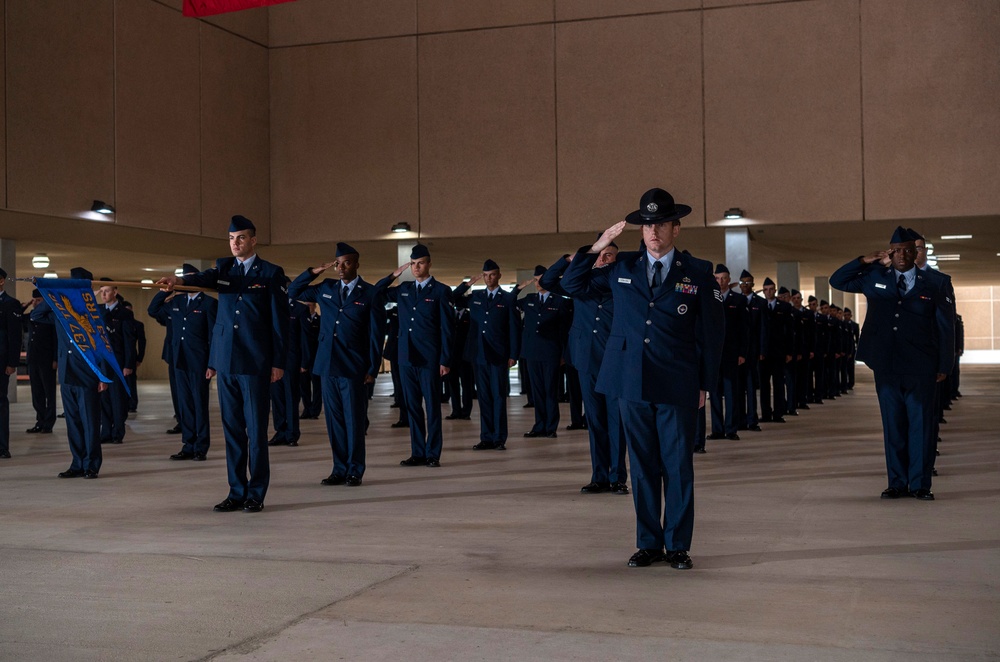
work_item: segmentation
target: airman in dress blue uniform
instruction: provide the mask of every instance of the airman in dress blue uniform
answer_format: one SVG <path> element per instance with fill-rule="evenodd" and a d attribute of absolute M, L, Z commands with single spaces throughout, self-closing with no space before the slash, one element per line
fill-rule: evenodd
<path fill-rule="evenodd" d="M 755 280 L 752 274 L 743 269 L 740 276 L 739 287 L 742 295 L 746 299 L 749 330 L 749 354 L 745 363 L 741 366 L 740 377 L 745 397 L 741 402 L 740 421 L 740 428 L 752 431 L 761 431 L 758 415 L 758 392 L 760 385 L 760 364 L 766 351 L 767 333 L 766 300 L 754 292 Z"/>
<path fill-rule="evenodd" d="M 289 296 L 289 324 L 286 339 L 286 369 L 282 378 L 270 385 L 271 395 L 272 420 L 275 433 L 269 441 L 269 446 L 297 446 L 301 436 L 299 406 L 301 399 L 301 377 L 308 369 L 308 340 L 305 326 L 308 315 L 308 307 Z M 292 281 L 286 275 L 286 286 Z"/>
<path fill-rule="evenodd" d="M 873 370 L 882 417 L 888 480 L 888 486 L 881 496 L 888 500 L 910 495 L 922 500 L 933 500 L 931 481 L 935 447 L 936 383 L 945 379 L 954 362 L 954 303 L 942 279 L 929 276 L 917 268 L 914 235 L 898 226 L 890 241 L 890 249 L 877 251 L 850 261 L 829 277 L 831 286 L 844 291 L 865 294 L 868 307 L 858 346 L 858 357 Z M 888 257 L 892 265 L 886 268 L 879 263 Z"/>
<path fill-rule="evenodd" d="M 20 356 L 22 336 L 22 308 L 20 302 L 6 293 L 3 289 L 8 273 L 0 267 L 0 459 L 10 458 L 9 445 L 9 406 L 8 389 L 10 376 L 15 375 L 20 362 Z"/>
<path fill-rule="evenodd" d="M 451 288 L 430 276 L 431 258 L 429 250 L 425 245 L 417 244 L 411 252 L 410 261 L 376 283 L 378 291 L 386 290 L 387 300 L 397 304 L 399 320 L 398 358 L 411 438 L 411 456 L 399 463 L 403 466 L 420 466 L 439 467 L 443 443 L 441 413 L 442 379 L 450 370 L 455 318 Z M 409 268 L 416 280 L 389 289 L 389 284 Z M 426 404 L 426 419 L 421 406 Z"/>
<path fill-rule="evenodd" d="M 507 417 L 507 398 L 510 390 L 509 369 L 516 364 L 520 343 L 520 322 L 516 305 L 516 296 L 502 289 L 499 284 L 502 275 L 498 263 L 488 258 L 484 263 L 482 274 L 458 286 L 453 292 L 457 303 L 481 277 L 487 289 L 472 292 L 467 298 L 470 324 L 464 359 L 474 366 L 481 423 L 480 442 L 473 446 L 474 450 L 505 450 L 508 436 Z"/>
<path fill-rule="evenodd" d="M 693 450 L 698 409 L 704 406 L 706 392 L 713 389 L 718 378 L 725 324 L 721 293 L 711 273 L 711 263 L 681 253 L 673 244 L 680 230 L 678 220 L 691 212 L 690 206 L 675 203 L 673 197 L 663 189 L 651 189 L 642 196 L 639 209 L 605 231 L 589 252 L 575 257 L 563 277 L 563 287 L 573 295 L 593 291 L 611 292 L 615 301 L 614 320 L 597 383 L 597 390 L 619 399 L 630 458 L 639 550 L 629 559 L 629 566 L 640 567 L 663 561 L 678 569 L 691 569 L 690 547 L 694 520 L 693 487 Z M 606 269 L 592 269 L 598 254 L 623 231 L 627 223 L 641 224 L 645 250 L 619 254 L 618 261 Z"/>
<path fill-rule="evenodd" d="M 117 288 L 112 286 L 101 286 L 98 292 L 98 299 L 103 303 L 102 310 L 107 337 L 123 375 L 127 379 L 136 369 L 136 332 L 134 315 L 119 302 Z M 125 435 L 130 396 L 121 379 L 113 378 L 110 385 L 101 395 L 101 443 L 122 444 Z M 108 277 L 101 281 L 111 281 Z"/>
<path fill-rule="evenodd" d="M 73 345 L 61 323 L 57 323 L 58 357 L 58 376 L 72 463 L 67 470 L 58 474 L 59 478 L 74 478 L 97 479 L 102 465 L 102 451 L 100 442 L 101 404 L 100 395 L 109 387 L 98 378 L 79 351 Z M 70 269 L 70 279 L 94 280 L 92 273 L 80 267 Z M 107 366 L 98 366 L 103 370 L 107 370 Z M 48 306 L 44 301 L 40 306 Z"/>
<path fill-rule="evenodd" d="M 581 488 L 581 493 L 592 494 L 607 492 L 628 496 L 625 438 L 621 426 L 620 408 L 617 399 L 598 392 L 596 385 L 614 316 L 614 299 L 610 292 L 585 292 L 572 297 L 573 313 L 568 342 L 570 358 L 579 374 L 590 445 L 592 473 L 590 482 Z M 574 256 L 564 256 L 546 270 L 540 281 L 543 288 L 567 296 L 571 296 L 562 286 L 561 279 Z M 595 269 L 609 268 L 617 259 L 619 247 L 612 241 L 599 255 L 594 265 Z M 591 245 L 578 250 L 577 255 L 589 252 Z"/>
<path fill-rule="evenodd" d="M 333 468 L 328 477 L 321 480 L 324 485 L 361 486 L 365 470 L 365 435 L 369 384 L 374 384 L 381 366 L 386 327 L 384 293 L 358 275 L 359 251 L 341 241 L 337 246 L 335 260 L 306 270 L 293 281 L 288 294 L 297 300 L 318 304 L 321 312 L 319 318 L 321 325 L 312 371 L 322 379 L 321 392 L 333 458 Z M 331 267 L 336 268 L 339 279 L 326 279 L 315 285 L 308 284 Z"/>
<path fill-rule="evenodd" d="M 215 267 L 190 276 L 162 278 L 156 283 L 170 289 L 177 284 L 216 289 L 219 293 L 217 320 L 213 331 L 206 379 L 216 375 L 226 444 L 227 469 L 230 488 L 228 496 L 213 508 L 218 512 L 244 511 L 254 513 L 262 511 L 270 476 L 267 440 L 270 384 L 282 378 L 285 366 L 285 341 L 288 331 L 288 298 L 284 287 L 285 277 L 281 267 L 265 261 L 256 254 L 256 228 L 248 218 L 238 215 L 233 217 L 229 229 L 229 241 L 233 257 L 218 259 Z"/>
<path fill-rule="evenodd" d="M 777 284 L 767 276 L 762 287 L 766 302 L 765 314 L 766 322 L 766 340 L 764 344 L 764 356 L 761 360 L 760 367 L 761 376 L 760 385 L 761 422 L 769 422 L 784 423 L 785 404 L 785 365 L 791 362 L 794 341 L 791 305 L 777 299 Z"/>
<path fill-rule="evenodd" d="M 56 396 L 57 344 L 55 324 L 51 309 L 44 303 L 39 291 L 35 289 L 32 294 L 33 309 L 29 315 L 29 331 L 26 355 L 26 361 L 30 382 L 32 403 L 36 413 L 36 424 L 25 431 L 30 434 L 43 433 L 51 433 L 56 420 Z"/>
<path fill-rule="evenodd" d="M 537 265 L 534 274 L 537 293 L 529 294 L 516 303 L 523 316 L 522 329 L 521 356 L 527 360 L 530 388 L 534 405 L 535 421 L 531 430 L 523 435 L 530 438 L 539 437 L 556 438 L 560 418 L 557 381 L 560 364 L 563 360 L 572 314 L 570 301 L 564 297 L 546 290 L 538 283 L 547 270 L 543 265 Z"/>
<path fill-rule="evenodd" d="M 189 460 L 204 461 L 210 444 L 209 405 L 210 378 L 207 376 L 211 351 L 211 341 L 217 318 L 218 301 L 202 292 L 176 293 L 167 301 L 170 293 L 162 290 L 154 296 L 148 308 L 148 314 L 157 319 L 166 314 L 169 323 L 171 344 L 170 353 L 172 357 L 171 368 L 178 393 L 178 420 L 182 430 L 183 448 L 169 458 L 176 461 Z M 198 270 L 186 264 L 182 272 L 196 274 Z"/>
<path fill-rule="evenodd" d="M 715 277 L 723 296 L 723 304 L 725 312 L 725 331 L 719 379 L 715 389 L 711 394 L 711 439 L 727 438 L 731 440 L 738 440 L 739 417 L 737 413 L 741 408 L 743 393 L 740 387 L 740 367 L 746 362 L 750 347 L 749 322 L 746 298 L 730 289 L 730 272 L 724 264 L 718 264 L 715 269 Z"/>

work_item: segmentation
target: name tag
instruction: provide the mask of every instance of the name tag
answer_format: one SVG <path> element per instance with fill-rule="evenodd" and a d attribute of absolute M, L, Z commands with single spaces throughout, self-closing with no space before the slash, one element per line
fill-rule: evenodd
<path fill-rule="evenodd" d="M 622 277 L 618 278 L 618 283 L 629 284 L 633 281 L 629 278 L 620 278 Z"/>
<path fill-rule="evenodd" d="M 230 285 L 230 282 L 219 279 L 217 282 L 221 285 Z"/>
<path fill-rule="evenodd" d="M 323 294 L 322 297 L 325 298 L 332 299 L 332 295 L 330 294 Z"/>
<path fill-rule="evenodd" d="M 887 286 L 885 284 L 877 283 L 876 282 L 875 287 L 881 289 L 886 289 Z"/>
<path fill-rule="evenodd" d="M 408 293 L 403 292 L 399 294 L 402 296 L 407 297 L 409 296 L 409 293 Z"/>

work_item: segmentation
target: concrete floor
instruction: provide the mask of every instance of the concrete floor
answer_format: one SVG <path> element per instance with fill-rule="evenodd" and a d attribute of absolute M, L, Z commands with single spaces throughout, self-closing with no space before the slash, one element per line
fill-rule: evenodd
<path fill-rule="evenodd" d="M 1000 658 L 1000 369 L 985 367 L 964 370 L 963 397 L 947 415 L 934 503 L 878 500 L 886 483 L 878 411 L 868 370 L 860 369 L 857 392 L 737 441 L 709 442 L 709 454 L 697 457 L 695 570 L 625 567 L 635 539 L 631 497 L 579 494 L 590 473 L 586 432 L 561 432 L 557 440 L 523 440 L 532 415 L 519 396 L 510 401 L 512 438 L 506 453 L 473 451 L 479 421 L 447 421 L 441 469 L 399 467 L 409 452 L 407 432 L 388 428 L 394 418 L 382 378 L 372 408 L 368 471 L 362 488 L 320 486 L 331 464 L 323 421 L 304 421 L 301 446 L 271 449 L 272 482 L 263 514 L 215 513 L 211 509 L 227 492 L 221 425 L 215 424 L 208 463 L 170 462 L 180 444 L 163 433 L 171 424 L 164 384 L 146 384 L 124 445 L 106 448 L 99 481 L 57 479 L 71 461 L 60 422 L 54 435 L 24 435 L 34 421 L 25 387 L 12 411 L 12 459 L 0 462 L 0 660 L 505 660 L 509 659 L 832 660 L 964 660 Z"/>

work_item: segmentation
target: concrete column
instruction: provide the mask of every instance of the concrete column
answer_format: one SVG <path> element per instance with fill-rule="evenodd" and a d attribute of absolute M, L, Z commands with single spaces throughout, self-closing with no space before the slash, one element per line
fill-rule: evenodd
<path fill-rule="evenodd" d="M 0 238 L 0 264 L 7 273 L 7 277 L 3 290 L 10 296 L 16 298 L 16 281 L 14 280 L 16 276 L 16 242 L 13 240 Z M 10 403 L 17 403 L 17 381 L 16 374 L 11 376 L 8 387 L 8 397 Z"/>
<path fill-rule="evenodd" d="M 800 289 L 799 261 L 779 261 L 777 264 L 777 283 L 779 287 L 783 286 L 790 290 L 795 289 Z"/>
<path fill-rule="evenodd" d="M 733 281 L 738 282 L 740 273 L 745 269 L 750 271 L 750 236 L 749 229 L 745 227 L 734 227 L 725 229 L 725 264 L 729 269 Z"/>
<path fill-rule="evenodd" d="M 841 291 L 831 287 L 829 302 L 833 305 L 843 308 L 845 300 L 845 293 Z"/>
<path fill-rule="evenodd" d="M 824 300 L 830 302 L 831 290 L 828 277 L 820 277 L 818 276 L 814 278 L 815 288 L 815 295 L 818 300 Z"/>

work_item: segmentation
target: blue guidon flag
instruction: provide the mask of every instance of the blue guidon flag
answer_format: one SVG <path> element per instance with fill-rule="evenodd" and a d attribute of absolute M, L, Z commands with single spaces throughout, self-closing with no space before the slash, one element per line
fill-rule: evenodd
<path fill-rule="evenodd" d="M 66 332 L 72 344 L 80 353 L 91 369 L 103 383 L 111 383 L 112 379 L 105 375 L 102 367 L 115 373 L 130 394 L 129 387 L 107 338 L 102 315 L 92 287 L 92 281 L 83 279 L 37 279 L 35 285 L 54 312 L 56 318 Z"/>

